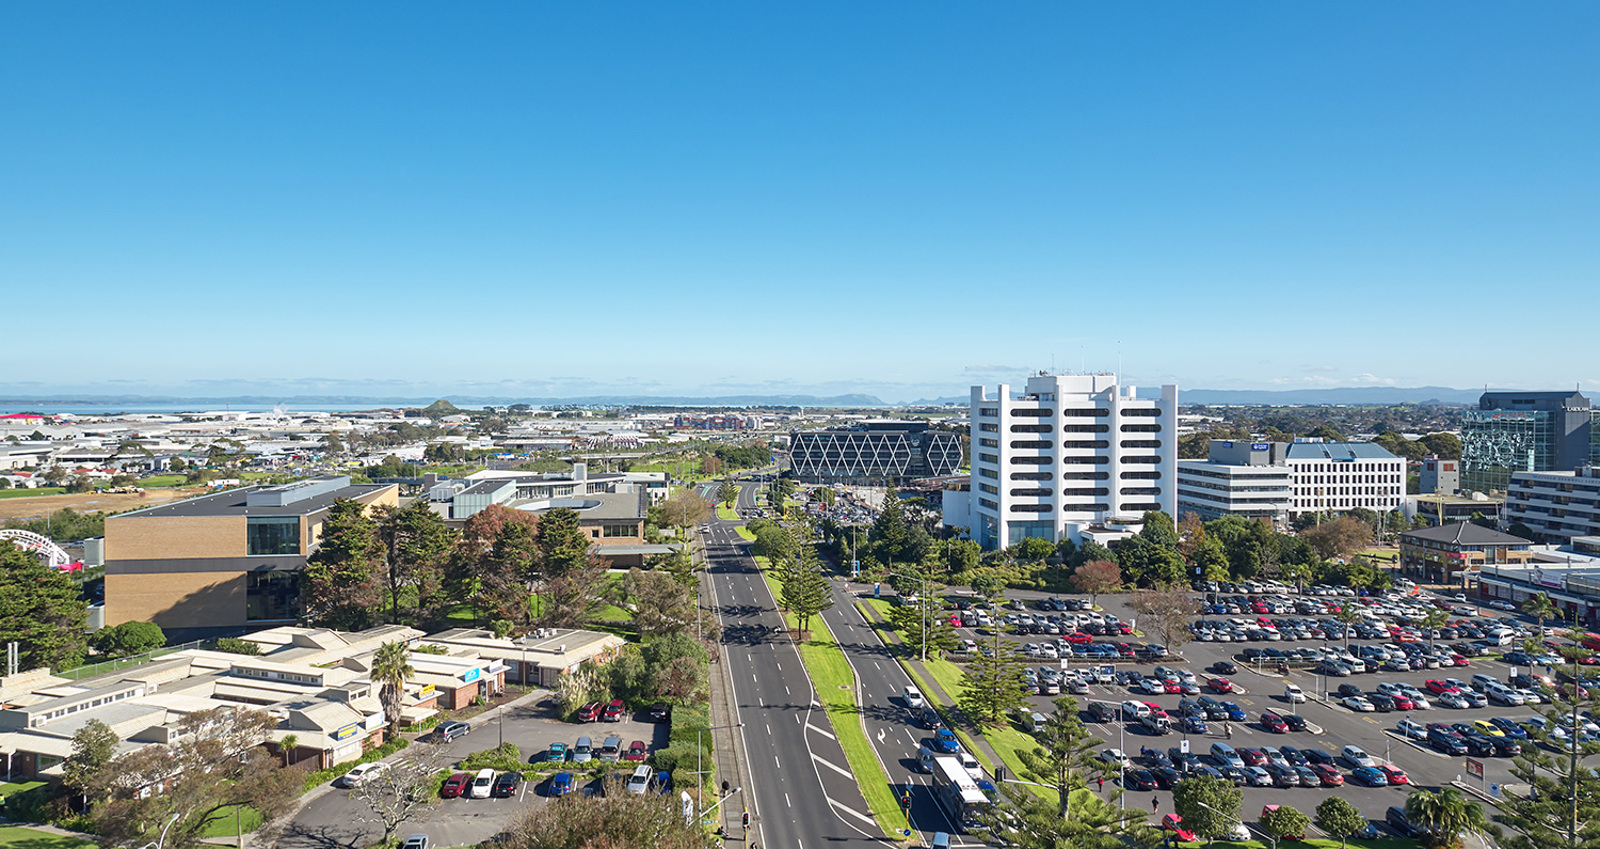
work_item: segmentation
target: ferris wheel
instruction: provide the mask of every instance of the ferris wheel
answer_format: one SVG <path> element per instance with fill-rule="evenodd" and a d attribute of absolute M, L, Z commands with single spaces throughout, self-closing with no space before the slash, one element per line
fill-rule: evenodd
<path fill-rule="evenodd" d="M 69 555 L 49 538 L 30 531 L 15 529 L 0 529 L 0 540 L 7 540 L 18 547 L 36 554 L 50 567 L 59 569 L 67 567 L 71 561 Z"/>

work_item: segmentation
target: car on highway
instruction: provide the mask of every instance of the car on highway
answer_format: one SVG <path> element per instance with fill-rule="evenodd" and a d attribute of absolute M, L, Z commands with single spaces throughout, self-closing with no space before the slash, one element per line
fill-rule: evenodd
<path fill-rule="evenodd" d="M 465 772 L 458 772 L 448 776 L 441 786 L 440 793 L 441 798 L 459 798 L 470 784 L 472 776 Z"/>
<path fill-rule="evenodd" d="M 574 784 L 574 775 L 569 772 L 558 772 L 551 777 L 547 786 L 547 795 L 554 797 L 564 796 L 572 792 Z"/>
<path fill-rule="evenodd" d="M 908 708 L 915 709 L 924 707 L 925 701 L 919 689 L 912 685 L 906 685 L 901 695 L 902 700 Z"/>
<path fill-rule="evenodd" d="M 961 752 L 961 744 L 953 731 L 947 728 L 937 729 L 934 739 L 934 749 L 943 754 L 955 754 Z"/>

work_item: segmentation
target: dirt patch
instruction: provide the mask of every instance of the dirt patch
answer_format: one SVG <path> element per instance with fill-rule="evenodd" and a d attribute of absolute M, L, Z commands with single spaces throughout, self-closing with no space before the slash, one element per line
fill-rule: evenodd
<path fill-rule="evenodd" d="M 83 513 L 99 511 L 108 513 L 119 512 L 168 503 L 203 493 L 205 488 L 168 488 L 147 490 L 141 494 L 77 493 L 0 499 L 0 520 L 42 518 L 48 514 L 63 509 L 69 509 Z"/>

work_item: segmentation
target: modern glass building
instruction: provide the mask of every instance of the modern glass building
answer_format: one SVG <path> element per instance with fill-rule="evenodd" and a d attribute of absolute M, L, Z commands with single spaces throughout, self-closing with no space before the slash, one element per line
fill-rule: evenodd
<path fill-rule="evenodd" d="M 868 421 L 847 429 L 794 432 L 791 441 L 791 465 L 795 477 L 802 482 L 817 484 L 880 485 L 886 482 L 900 484 L 912 479 L 952 475 L 961 467 L 962 447 L 955 433 L 931 430 L 927 422 L 887 421 Z"/>
<path fill-rule="evenodd" d="M 1597 412 L 1584 395 L 1574 392 L 1488 392 L 1481 396 L 1478 409 L 1464 411 L 1462 422 L 1461 488 L 1464 492 L 1505 493 L 1513 472 L 1571 471 L 1600 457 L 1600 445 L 1594 444 L 1594 422 Z"/>

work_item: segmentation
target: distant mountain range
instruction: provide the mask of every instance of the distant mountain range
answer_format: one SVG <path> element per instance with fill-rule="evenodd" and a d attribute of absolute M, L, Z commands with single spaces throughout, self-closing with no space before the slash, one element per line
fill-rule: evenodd
<path fill-rule="evenodd" d="M 387 407 L 425 407 L 439 397 L 383 397 L 344 395 L 185 397 L 153 395 L 87 395 L 0 398 L 0 410 L 68 408 L 107 410 L 214 410 L 222 407 L 354 410 Z M 970 396 L 956 395 L 892 404 L 871 394 L 851 394 L 828 396 L 802 395 L 700 395 L 649 396 L 641 395 L 601 395 L 558 398 L 445 395 L 448 400 L 463 408 L 528 404 L 535 406 L 796 407 L 879 408 L 898 406 L 922 406 L 967 405 Z M 1412 388 L 1376 386 L 1315 389 L 1261 390 L 1180 389 L 1179 398 L 1186 405 L 1272 405 L 1475 404 L 1483 390 L 1427 386 Z"/>

